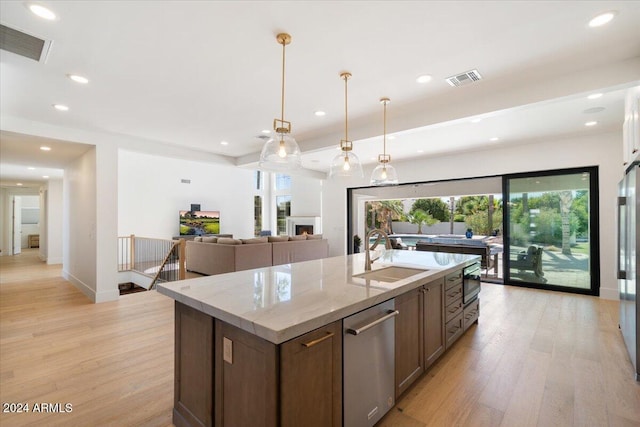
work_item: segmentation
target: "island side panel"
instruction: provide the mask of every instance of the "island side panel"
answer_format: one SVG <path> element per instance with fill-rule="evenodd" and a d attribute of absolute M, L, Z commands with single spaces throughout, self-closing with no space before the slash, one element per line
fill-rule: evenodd
<path fill-rule="evenodd" d="M 212 413 L 213 399 L 213 318 L 188 306 L 176 301 L 175 306 L 175 350 L 174 401 L 173 422 L 177 427 L 198 426 L 204 426 L 209 427 L 213 425 Z"/>
<path fill-rule="evenodd" d="M 278 425 L 278 404 L 279 398 L 278 373 L 278 346 L 232 325 L 216 319 L 215 324 L 215 426 L 233 426 L 274 427 Z"/>

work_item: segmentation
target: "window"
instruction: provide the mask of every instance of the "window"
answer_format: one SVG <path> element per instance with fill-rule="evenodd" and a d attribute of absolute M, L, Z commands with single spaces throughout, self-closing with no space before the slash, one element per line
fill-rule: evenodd
<path fill-rule="evenodd" d="M 254 236 L 258 236 L 262 230 L 262 196 L 258 195 L 254 195 Z"/>
<path fill-rule="evenodd" d="M 275 185 L 276 192 L 277 191 L 290 190 L 291 188 L 291 177 L 288 175 L 276 174 Z"/>
<path fill-rule="evenodd" d="M 598 238 L 597 216 L 597 168 L 580 168 L 575 169 L 511 175 L 505 177 L 505 197 L 508 202 L 505 220 L 506 241 L 504 257 L 507 263 L 505 283 L 598 295 L 597 284 L 599 279 L 597 246 Z"/>
<path fill-rule="evenodd" d="M 278 234 L 287 234 L 286 218 L 290 216 L 291 208 L 291 195 L 283 195 L 281 196 L 276 196 L 277 222 L 277 228 Z"/>

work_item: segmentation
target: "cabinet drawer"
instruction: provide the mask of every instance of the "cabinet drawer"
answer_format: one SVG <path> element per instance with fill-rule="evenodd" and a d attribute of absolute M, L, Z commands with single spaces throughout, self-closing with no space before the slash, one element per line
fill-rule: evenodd
<path fill-rule="evenodd" d="M 479 299 L 477 299 L 471 303 L 471 304 L 464 308 L 463 321 L 464 330 L 466 331 L 474 322 L 476 322 L 479 317 Z"/>
<path fill-rule="evenodd" d="M 462 270 L 453 273 L 451 273 L 445 276 L 445 290 L 451 289 L 450 288 L 462 283 Z"/>
<path fill-rule="evenodd" d="M 463 326 L 463 315 L 462 313 L 450 321 L 446 323 L 445 329 L 445 333 L 446 347 L 448 348 L 462 335 L 464 331 Z"/>
<path fill-rule="evenodd" d="M 445 322 L 449 322 L 450 321 L 454 318 L 459 315 L 463 312 L 463 302 L 461 298 L 460 297 L 457 301 L 445 307 Z"/>
<path fill-rule="evenodd" d="M 446 307 L 455 302 L 462 297 L 462 283 L 458 283 L 458 284 L 450 288 L 445 291 L 445 307 Z"/>

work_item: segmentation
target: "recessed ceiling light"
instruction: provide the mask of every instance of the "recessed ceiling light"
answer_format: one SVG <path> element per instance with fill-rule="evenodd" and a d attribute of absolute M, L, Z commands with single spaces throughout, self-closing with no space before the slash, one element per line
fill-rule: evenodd
<path fill-rule="evenodd" d="M 417 150 L 417 153 L 424 153 L 424 150 Z"/>
<path fill-rule="evenodd" d="M 472 123 L 478 123 L 482 121 L 482 119 L 480 118 L 474 118 L 476 119 L 472 119 L 471 122 Z"/>
<path fill-rule="evenodd" d="M 50 177 L 47 175 L 43 175 L 42 178 L 47 179 Z"/>
<path fill-rule="evenodd" d="M 387 139 L 392 140 L 396 139 L 397 138 L 393 135 L 389 135 L 387 138 Z"/>
<path fill-rule="evenodd" d="M 72 74 L 68 74 L 67 77 L 75 82 L 83 84 L 87 84 L 89 81 L 87 78 L 79 75 Z"/>
<path fill-rule="evenodd" d="M 617 12 L 615 11 L 610 11 L 598 15 L 593 18 L 589 21 L 589 27 L 599 27 L 604 25 L 610 22 L 615 16 Z"/>
<path fill-rule="evenodd" d="M 28 170 L 35 170 L 35 167 L 28 167 Z"/>
<path fill-rule="evenodd" d="M 15 184 L 17 185 L 15 186 L 22 186 L 23 184 L 19 182 Z"/>
<path fill-rule="evenodd" d="M 499 138 L 497 137 L 493 137 L 489 139 L 491 140 L 489 141 L 494 142 L 499 140 Z"/>
<path fill-rule="evenodd" d="M 588 121 L 590 122 L 586 122 L 585 125 L 586 126 L 590 127 L 593 126 L 597 125 L 598 122 L 596 121 Z"/>
<path fill-rule="evenodd" d="M 319 117 L 325 116 L 327 114 L 323 111 L 316 111 L 314 114 Z"/>
<path fill-rule="evenodd" d="M 53 106 L 56 110 L 61 111 L 68 111 L 69 109 L 69 107 L 65 105 L 59 104 L 53 104 Z"/>
<path fill-rule="evenodd" d="M 588 95 L 588 97 L 587 98 L 591 100 L 597 99 L 603 96 L 603 93 L 595 93 Z"/>
<path fill-rule="evenodd" d="M 270 134 L 271 132 L 270 130 L 266 129 L 265 129 L 261 131 L 263 134 Z"/>
<path fill-rule="evenodd" d="M 221 141 L 220 144 L 225 146 L 229 144 L 229 142 L 225 141 Z"/>
<path fill-rule="evenodd" d="M 41 5 L 37 4 L 31 4 L 28 6 L 31 12 L 40 17 L 47 20 L 55 20 L 56 16 L 54 12 L 47 8 Z"/>
<path fill-rule="evenodd" d="M 426 83 L 432 80 L 432 76 L 430 75 L 421 75 L 416 78 L 416 82 L 419 83 Z"/>
<path fill-rule="evenodd" d="M 41 145 L 40 150 L 45 151 L 51 151 L 51 147 L 46 146 L 42 146 Z"/>

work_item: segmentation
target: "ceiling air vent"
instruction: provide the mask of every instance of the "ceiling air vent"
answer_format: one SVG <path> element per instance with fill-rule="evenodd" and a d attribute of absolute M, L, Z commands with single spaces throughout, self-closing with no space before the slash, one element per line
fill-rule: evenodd
<path fill-rule="evenodd" d="M 40 62 L 46 62 L 47 57 L 52 43 L 53 42 L 41 39 L 1 24 L 0 25 L 0 49 Z"/>
<path fill-rule="evenodd" d="M 460 86 L 475 82 L 483 78 L 477 70 L 471 70 L 458 75 L 453 76 L 446 79 L 447 83 L 452 86 Z"/>

